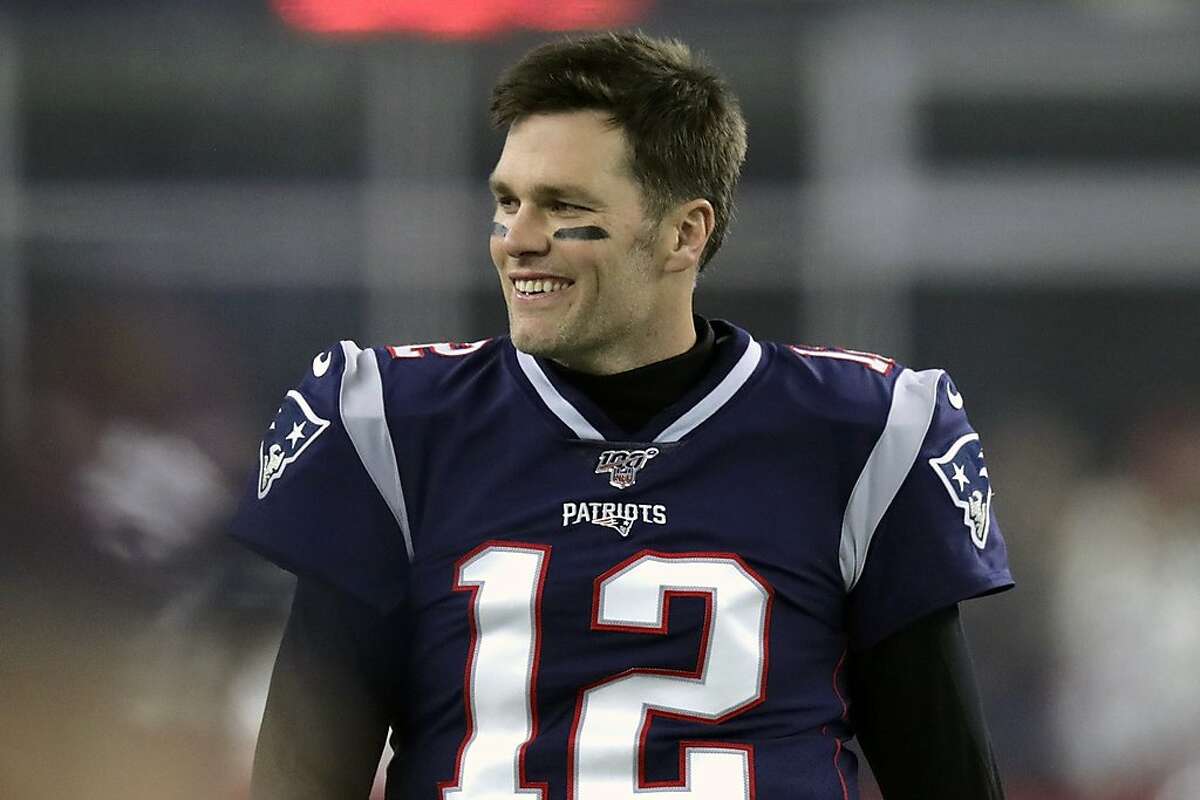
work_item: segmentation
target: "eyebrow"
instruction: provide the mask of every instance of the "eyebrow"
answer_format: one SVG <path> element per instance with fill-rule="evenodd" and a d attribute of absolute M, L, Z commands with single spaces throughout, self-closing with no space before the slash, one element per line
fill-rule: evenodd
<path fill-rule="evenodd" d="M 599 198 L 583 187 L 576 184 L 535 184 L 529 192 L 535 201 L 544 202 L 550 200 L 566 198 L 575 199 L 590 206 L 600 207 L 604 205 Z M 517 194 L 504 181 L 491 177 L 488 181 L 489 187 L 493 194 L 499 196 L 505 196 Z"/>

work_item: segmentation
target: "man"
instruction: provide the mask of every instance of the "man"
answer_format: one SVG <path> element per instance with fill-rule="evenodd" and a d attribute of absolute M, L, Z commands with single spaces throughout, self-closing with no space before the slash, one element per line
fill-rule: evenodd
<path fill-rule="evenodd" d="M 607 34 L 537 47 L 503 75 L 493 92 L 492 119 L 509 133 L 489 183 L 496 200 L 490 249 L 509 312 L 510 336 L 481 342 L 362 350 L 348 341 L 318 355 L 300 388 L 289 393 L 262 447 L 258 482 L 239 519 L 239 537 L 300 577 L 259 740 L 253 790 L 256 798 L 365 797 L 389 725 L 397 755 L 388 769 L 388 798 L 587 800 L 846 798 L 857 796 L 856 761 L 844 744 L 857 734 L 888 797 L 1001 797 L 957 616 L 956 602 L 1011 586 L 979 443 L 962 410 L 962 397 L 942 371 L 913 372 L 873 354 L 759 343 L 734 325 L 692 317 L 696 276 L 721 246 L 745 149 L 745 125 L 730 89 L 681 44 L 633 34 Z"/>

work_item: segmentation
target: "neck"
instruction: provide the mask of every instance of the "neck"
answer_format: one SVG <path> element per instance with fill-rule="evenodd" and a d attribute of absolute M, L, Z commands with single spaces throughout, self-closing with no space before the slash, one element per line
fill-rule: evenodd
<path fill-rule="evenodd" d="M 690 302 L 685 307 L 660 320 L 658 324 L 645 324 L 636 326 L 616 345 L 587 353 L 573 354 L 568 358 L 553 360 L 560 365 L 574 371 L 596 375 L 610 375 L 631 370 L 668 359 L 686 352 L 696 343 L 697 337 Z"/>
<path fill-rule="evenodd" d="M 594 374 L 577 372 L 554 364 L 550 367 L 559 378 L 581 392 L 629 436 L 645 427 L 649 421 L 696 386 L 710 368 L 715 346 L 715 335 L 712 326 L 704 319 L 694 318 L 695 344 L 684 353 L 638 368 L 615 374 Z"/>

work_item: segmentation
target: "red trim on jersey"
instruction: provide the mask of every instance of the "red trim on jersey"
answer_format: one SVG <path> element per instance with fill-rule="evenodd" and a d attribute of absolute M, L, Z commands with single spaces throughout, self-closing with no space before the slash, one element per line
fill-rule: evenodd
<path fill-rule="evenodd" d="M 835 750 L 833 758 L 833 762 L 841 785 L 843 800 L 849 800 L 848 786 L 840 766 L 840 757 L 843 747 L 841 739 L 835 736 Z"/>
<path fill-rule="evenodd" d="M 838 674 L 844 664 L 849 650 L 844 650 L 835 667 L 833 673 L 833 690 L 843 709 L 841 717 L 844 720 L 848 719 L 848 704 L 839 687 Z"/>
<path fill-rule="evenodd" d="M 480 349 L 492 339 L 488 338 L 472 342 L 448 342 L 402 345 L 389 345 L 385 347 L 393 359 L 405 359 L 422 358 L 431 353 L 435 355 L 446 357 L 456 357 L 468 355 Z"/>
<path fill-rule="evenodd" d="M 471 680 L 478 651 L 477 606 L 479 585 L 461 585 L 462 566 L 484 551 L 493 547 L 543 552 L 543 558 L 534 596 L 532 664 L 529 683 L 531 726 L 530 735 L 518 748 L 518 780 L 520 789 L 537 791 L 541 800 L 549 795 L 549 782 L 528 782 L 526 775 L 526 755 L 528 747 L 537 737 L 539 728 L 537 696 L 537 687 L 541 656 L 542 632 L 542 600 L 552 546 L 501 540 L 489 540 L 474 548 L 455 563 L 455 580 L 454 591 L 470 592 L 469 622 L 471 634 L 468 654 L 464 670 L 464 707 L 466 726 L 464 737 L 458 748 L 455 759 L 455 772 L 452 780 L 437 782 L 440 797 L 448 790 L 461 790 L 462 767 L 466 748 L 475 735 L 472 707 Z"/>
<path fill-rule="evenodd" d="M 844 649 L 833 671 L 832 684 L 835 695 L 841 704 L 843 709 L 841 719 L 847 721 L 849 709 L 847 701 L 839 686 L 838 676 L 845 663 L 848 656 L 848 649 Z M 849 800 L 847 781 L 840 765 L 840 756 L 844 747 L 843 743 L 840 737 L 835 736 L 835 748 L 833 758 L 833 764 L 842 788 L 843 800 Z M 822 727 L 822 734 L 827 735 L 829 731 L 828 725 Z"/>
<path fill-rule="evenodd" d="M 801 357 L 823 357 L 857 363 L 877 373 L 885 376 L 889 375 L 895 366 L 894 359 L 871 352 L 836 347 L 799 345 L 788 345 L 788 348 Z"/>
<path fill-rule="evenodd" d="M 704 740 L 682 740 L 679 744 L 679 778 L 675 780 L 649 782 L 645 778 L 646 741 L 654 718 L 662 718 L 716 725 L 749 711 L 765 701 L 769 659 L 770 624 L 774 593 L 773 586 L 736 554 L 716 552 L 669 553 L 647 549 L 640 551 L 594 579 L 591 629 L 597 631 L 615 631 L 664 635 L 668 633 L 671 601 L 675 596 L 700 596 L 705 600 L 705 616 L 696 668 L 692 670 L 672 670 L 661 668 L 631 668 L 608 678 L 598 680 L 579 689 L 568 741 L 567 798 L 573 800 L 575 796 L 575 774 L 577 742 L 585 695 L 588 691 L 635 674 L 655 675 L 699 679 L 704 673 L 712 627 L 713 591 L 662 589 L 661 625 L 645 626 L 604 623 L 599 620 L 601 587 L 608 579 L 646 557 L 683 560 L 710 559 L 736 562 L 768 592 L 763 624 L 763 664 L 759 684 L 759 694 L 752 700 L 715 719 L 656 709 L 647 709 L 644 713 L 637 749 L 637 789 L 678 788 L 686 786 L 686 757 L 689 749 L 697 748 L 741 750 L 747 754 L 749 777 L 749 798 L 756 798 L 754 746 L 749 744 Z"/>
<path fill-rule="evenodd" d="M 393 359 L 408 358 L 422 358 L 426 355 L 426 351 L 422 347 L 414 348 L 410 346 L 403 346 L 387 345 L 385 348 Z"/>

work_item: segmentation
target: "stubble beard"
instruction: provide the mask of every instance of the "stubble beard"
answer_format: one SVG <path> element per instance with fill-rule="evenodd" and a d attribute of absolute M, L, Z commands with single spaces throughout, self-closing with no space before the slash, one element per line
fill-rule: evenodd
<path fill-rule="evenodd" d="M 512 299 L 507 297 L 510 336 L 516 349 L 530 355 L 550 359 L 570 368 L 591 371 L 600 353 L 616 344 L 634 339 L 644 324 L 639 319 L 620 314 L 618 310 L 600 304 L 589 310 L 573 308 L 558 319 L 552 331 L 535 333 L 515 323 Z M 644 230 L 634 239 L 626 258 L 637 262 L 637 271 L 643 273 L 652 270 L 653 238 L 657 222 L 648 220 Z"/>
<path fill-rule="evenodd" d="M 585 368 L 594 353 L 602 349 L 606 343 L 620 337 L 622 333 L 619 321 L 615 324 L 602 309 L 596 309 L 587 314 L 565 314 L 550 325 L 545 325 L 546 320 L 537 320 L 539 324 L 523 326 L 514 322 L 511 307 L 509 311 L 510 333 L 515 347 L 524 353 L 552 360 L 571 368 Z"/>
<path fill-rule="evenodd" d="M 560 354 L 569 349 L 569 326 L 560 321 L 555 324 L 553 330 L 542 330 L 548 326 L 543 324 L 523 325 L 518 322 L 511 307 L 508 312 L 510 333 L 514 346 L 519 350 L 530 355 L 557 360 Z"/>

